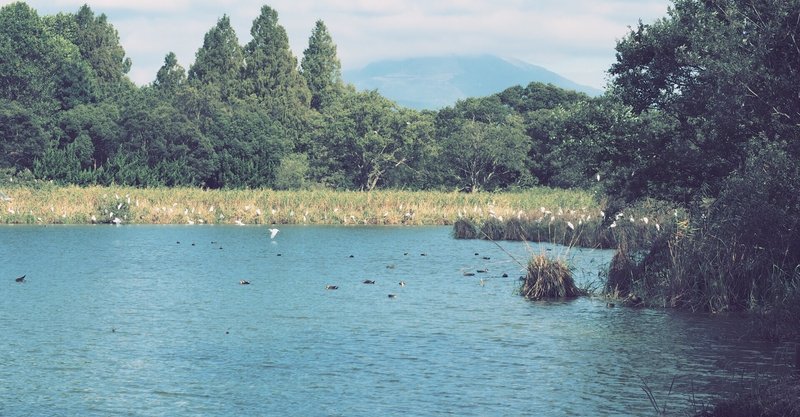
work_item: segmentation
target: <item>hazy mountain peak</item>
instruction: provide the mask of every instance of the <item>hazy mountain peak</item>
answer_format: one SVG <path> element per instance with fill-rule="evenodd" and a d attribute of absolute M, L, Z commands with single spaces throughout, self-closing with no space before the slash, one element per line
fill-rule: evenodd
<path fill-rule="evenodd" d="M 383 60 L 371 63 L 358 70 L 344 71 L 343 78 L 361 90 L 377 89 L 381 94 L 403 106 L 419 109 L 437 109 L 454 104 L 457 100 L 469 97 L 482 97 L 497 93 L 516 85 L 526 86 L 531 82 L 550 83 L 562 88 L 580 91 L 593 96 L 603 94 L 600 90 L 575 83 L 547 69 L 515 59 L 507 59 L 492 55 L 485 54 L 471 56 L 457 55 L 409 58 L 397 60 Z"/>

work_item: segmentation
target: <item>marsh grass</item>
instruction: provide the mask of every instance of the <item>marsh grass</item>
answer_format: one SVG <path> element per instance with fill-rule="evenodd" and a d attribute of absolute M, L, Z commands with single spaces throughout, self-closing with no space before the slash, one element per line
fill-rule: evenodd
<path fill-rule="evenodd" d="M 765 417 L 800 417 L 800 376 L 794 375 L 768 382 L 758 381 L 751 383 L 748 389 L 730 398 L 717 402 L 712 409 L 696 415 L 699 417 L 750 417 L 754 416 Z"/>
<path fill-rule="evenodd" d="M 478 231 L 473 223 L 465 219 L 461 218 L 454 222 L 453 231 L 454 237 L 458 239 L 474 239 L 478 238 Z"/>
<path fill-rule="evenodd" d="M 452 225 L 460 218 L 476 222 L 486 220 L 493 216 L 509 218 L 514 216 L 531 217 L 543 204 L 576 207 L 591 207 L 597 205 L 590 193 L 579 191 L 536 188 L 520 192 L 498 193 L 473 193 L 389 190 L 366 192 L 318 190 L 285 191 L 263 190 L 206 190 L 194 188 L 155 188 L 58 186 L 38 181 L 21 185 L 4 183 L 1 190 L 13 199 L 0 202 L 0 224 L 79 224 L 107 222 L 117 216 L 126 223 L 167 224 L 287 224 L 374 225 Z"/>
<path fill-rule="evenodd" d="M 543 254 L 531 256 L 526 269 L 527 271 L 524 281 L 521 283 L 520 293 L 525 297 L 532 300 L 573 298 L 587 294 L 575 285 L 571 270 L 563 260 L 557 259 L 551 259 Z"/>
<path fill-rule="evenodd" d="M 608 249 L 617 248 L 624 244 L 633 247 L 643 247 L 653 243 L 659 236 L 663 236 L 675 229 L 675 224 L 678 218 L 677 210 L 665 204 L 648 200 L 636 206 L 628 208 L 612 216 L 604 212 L 602 203 L 589 207 L 583 207 L 541 206 L 533 212 L 510 217 L 496 216 L 480 219 L 461 219 L 453 233 L 456 238 L 467 239 L 475 238 L 494 240 L 508 240 L 534 242 L 547 242 L 570 246 Z M 477 234 L 470 231 L 479 230 Z M 681 218 L 686 216 L 681 212 Z"/>

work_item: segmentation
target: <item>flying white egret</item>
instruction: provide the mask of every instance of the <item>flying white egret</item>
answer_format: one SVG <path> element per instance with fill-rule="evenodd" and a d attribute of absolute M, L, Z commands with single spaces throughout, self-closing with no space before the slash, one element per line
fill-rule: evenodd
<path fill-rule="evenodd" d="M 275 238 L 279 231 L 279 229 L 275 228 L 271 228 L 267 230 L 271 231 L 270 232 L 270 238 L 273 239 Z"/>

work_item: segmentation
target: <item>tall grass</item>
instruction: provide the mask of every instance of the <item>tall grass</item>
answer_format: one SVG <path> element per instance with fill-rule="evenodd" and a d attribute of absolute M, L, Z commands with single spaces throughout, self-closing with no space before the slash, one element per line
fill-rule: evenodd
<path fill-rule="evenodd" d="M 529 299 L 535 300 L 559 298 L 573 298 L 586 294 L 576 286 L 570 269 L 563 260 L 547 258 L 544 254 L 532 256 L 529 261 L 525 278 L 521 285 L 520 292 L 523 296 Z"/>
<path fill-rule="evenodd" d="M 646 200 L 641 203 L 613 215 L 604 211 L 602 203 L 586 207 L 540 206 L 538 210 L 511 217 L 495 216 L 478 220 L 462 219 L 454 226 L 453 234 L 456 238 L 467 239 L 512 240 L 534 242 L 548 242 L 571 246 L 587 247 L 608 249 L 617 248 L 626 240 L 638 246 L 645 246 L 656 240 L 657 236 L 665 236 L 674 225 L 678 217 L 677 211 L 671 206 L 652 200 Z M 680 216 L 685 217 L 681 210 Z"/>
<path fill-rule="evenodd" d="M 0 202 L 0 223 L 13 224 L 42 224 L 108 222 L 117 217 L 125 223 L 176 224 L 224 224 L 240 222 L 246 224 L 324 224 L 351 225 L 356 224 L 379 225 L 451 225 L 459 218 L 481 220 L 496 217 L 529 217 L 543 205 L 589 207 L 598 205 L 588 192 L 536 188 L 520 192 L 497 193 L 421 192 L 394 190 L 365 192 L 320 190 L 286 191 L 260 190 L 205 190 L 193 188 L 154 188 L 57 186 L 40 182 L 35 186 L 10 186 L 6 184 L 0 189 L 13 199 Z"/>

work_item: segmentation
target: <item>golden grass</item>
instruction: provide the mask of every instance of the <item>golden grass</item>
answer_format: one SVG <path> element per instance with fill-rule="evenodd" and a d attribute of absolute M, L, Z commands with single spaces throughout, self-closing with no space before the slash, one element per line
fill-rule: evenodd
<path fill-rule="evenodd" d="M 433 225 L 449 225 L 461 218 L 479 221 L 491 218 L 538 217 L 543 206 L 551 210 L 596 210 L 599 205 L 590 193 L 582 191 L 538 188 L 517 192 L 495 193 L 475 193 L 387 190 L 367 192 L 319 190 L 290 191 L 258 190 L 205 190 L 194 188 L 158 188 L 146 189 L 113 186 L 109 187 L 93 186 L 85 187 L 44 184 L 37 187 L 7 187 L 0 190 L 12 197 L 11 201 L 0 201 L 0 224 L 82 224 L 96 222 L 109 222 L 118 216 L 124 223 L 147 224 L 302 224 Z"/>

